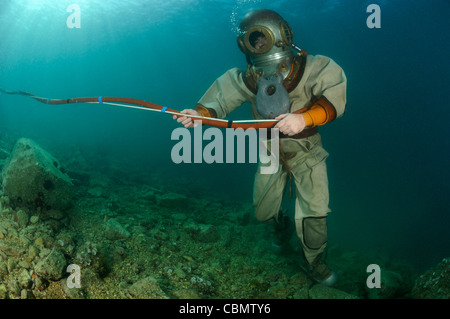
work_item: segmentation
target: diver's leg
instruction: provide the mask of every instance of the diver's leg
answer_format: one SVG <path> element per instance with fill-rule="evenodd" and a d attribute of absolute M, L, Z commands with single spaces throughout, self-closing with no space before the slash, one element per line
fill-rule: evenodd
<path fill-rule="evenodd" d="M 281 207 L 284 191 L 286 183 L 287 175 L 282 169 L 280 164 L 278 171 L 272 174 L 261 174 L 260 165 L 255 175 L 253 194 L 253 204 L 255 208 L 255 212 L 256 218 L 260 221 L 268 221 L 273 219 L 277 219 L 279 211 Z"/>
<path fill-rule="evenodd" d="M 330 211 L 329 206 L 329 201 L 328 180 L 326 166 L 324 158 L 317 162 L 315 156 L 314 160 L 307 160 L 301 168 L 293 171 L 295 177 L 296 191 L 296 204 L 295 219 L 297 234 L 301 241 L 303 248 L 303 253 L 306 260 L 306 268 L 311 275 L 319 282 L 329 285 L 333 285 L 337 278 L 336 274 L 327 266 L 322 257 L 327 244 L 327 215 Z"/>
<path fill-rule="evenodd" d="M 293 223 L 287 215 L 282 213 L 280 208 L 281 208 L 287 177 L 287 173 L 282 170 L 281 165 L 275 174 L 261 174 L 259 168 L 255 176 L 254 191 L 254 204 L 256 211 L 256 218 L 260 221 L 267 221 L 273 225 L 274 235 L 272 245 L 272 249 L 276 252 L 281 252 L 289 241 L 295 231 L 295 227 Z"/>

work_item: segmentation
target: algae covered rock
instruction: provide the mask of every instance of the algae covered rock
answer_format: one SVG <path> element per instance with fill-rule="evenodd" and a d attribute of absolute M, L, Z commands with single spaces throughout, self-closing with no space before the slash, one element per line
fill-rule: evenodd
<path fill-rule="evenodd" d="M 450 258 L 444 258 L 437 266 L 429 270 L 417 279 L 411 294 L 413 298 L 422 299 L 450 299 Z"/>
<path fill-rule="evenodd" d="M 63 210 L 70 207 L 73 189 L 73 185 L 70 178 L 65 173 L 61 171 L 59 162 L 49 153 L 43 149 L 32 140 L 25 138 L 21 138 L 17 142 L 8 158 L 2 171 L 3 185 L 3 191 L 13 202 L 16 206 L 21 207 L 35 208 L 40 207 L 49 207 Z"/>
<path fill-rule="evenodd" d="M 22 270 L 18 277 L 19 287 L 20 285 L 21 289 L 27 289 L 31 288 L 33 281 L 32 283 L 32 278 L 30 274 L 27 269 L 22 269 Z"/>
<path fill-rule="evenodd" d="M 21 246 L 16 244 L 16 243 L 4 240 L 0 240 L 0 251 L 1 251 L 5 254 L 10 257 L 17 257 L 21 256 L 24 252 L 24 250 Z"/>
<path fill-rule="evenodd" d="M 64 277 L 67 262 L 64 255 L 60 250 L 53 248 L 49 255 L 45 258 L 43 260 L 39 261 L 35 268 L 35 273 L 40 277 L 46 280 L 53 281 L 57 281 Z"/>
<path fill-rule="evenodd" d="M 14 220 L 18 223 L 18 225 L 22 228 L 26 227 L 29 221 L 29 217 L 27 213 L 25 211 L 21 210 L 20 210 L 16 212 L 15 212 L 13 216 Z"/>
<path fill-rule="evenodd" d="M 125 239 L 130 237 L 131 235 L 118 221 L 112 218 L 106 222 L 105 227 L 105 235 L 108 239 L 112 240 Z"/>
<path fill-rule="evenodd" d="M 157 197 L 157 202 L 160 207 L 163 207 L 171 209 L 180 209 L 186 208 L 189 204 L 189 198 L 186 196 L 181 194 L 173 193 L 166 193 L 162 194 Z"/>
<path fill-rule="evenodd" d="M 218 232 L 216 227 L 212 225 L 199 224 L 191 220 L 184 225 L 184 230 L 188 232 L 192 237 L 194 239 L 201 242 L 206 243 L 210 243 L 218 241 L 220 238 L 220 236 Z"/>

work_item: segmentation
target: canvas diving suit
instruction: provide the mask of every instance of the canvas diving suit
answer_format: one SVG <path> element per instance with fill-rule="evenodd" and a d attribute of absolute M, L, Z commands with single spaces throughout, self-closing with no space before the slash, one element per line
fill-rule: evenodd
<path fill-rule="evenodd" d="M 346 77 L 341 67 L 330 58 L 319 55 L 309 55 L 300 48 L 295 56 L 291 47 L 296 47 L 292 42 L 292 29 L 276 12 L 262 9 L 248 13 L 241 22 L 238 43 L 240 49 L 244 52 L 249 63 L 247 70 L 243 71 L 237 68 L 230 69 L 217 79 L 198 102 L 196 109 L 202 116 L 223 118 L 247 102 L 251 103 L 251 112 L 254 119 L 267 118 L 267 109 L 263 110 L 257 102 L 257 96 L 263 93 L 257 89 L 261 79 L 272 81 L 281 76 L 283 80 L 283 90 L 288 97 L 286 106 L 270 105 L 264 107 L 272 107 L 269 114 L 274 117 L 284 113 L 302 113 L 306 126 L 304 130 L 293 136 L 280 135 L 280 151 L 283 163 L 275 174 L 262 174 L 259 168 L 256 173 L 254 184 L 253 202 L 256 210 L 256 218 L 261 221 L 277 220 L 288 178 L 293 181 L 295 192 L 295 226 L 296 232 L 302 243 L 304 256 L 308 263 L 313 264 L 325 249 L 327 242 L 327 215 L 330 211 L 327 171 L 325 162 L 328 154 L 322 146 L 321 137 L 318 132 L 318 126 L 326 124 L 342 116 L 346 107 Z M 281 108 L 277 114 L 277 107 Z"/>

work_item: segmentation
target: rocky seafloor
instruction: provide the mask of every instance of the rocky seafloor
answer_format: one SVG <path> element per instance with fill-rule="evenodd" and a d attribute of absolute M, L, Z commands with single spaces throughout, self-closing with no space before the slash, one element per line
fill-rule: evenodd
<path fill-rule="evenodd" d="M 328 263 L 339 275 L 339 283 L 333 288 L 314 283 L 299 267 L 301 253 L 294 238 L 291 248 L 279 255 L 270 250 L 271 238 L 271 226 L 255 221 L 251 203 L 233 202 L 203 195 L 199 196 L 183 190 L 183 181 L 169 180 L 165 185 L 163 176 L 154 173 L 142 178 L 114 166 L 96 170 L 83 163 L 82 159 L 72 154 L 69 159 L 61 159 L 62 165 L 52 157 L 50 162 L 72 182 L 70 205 L 49 205 L 48 200 L 59 184 L 47 176 L 40 189 L 30 189 L 26 194 L 34 192 L 39 195 L 34 199 L 26 202 L 25 195 L 15 196 L 10 165 L 17 164 L 19 173 L 25 162 L 21 156 L 14 159 L 15 140 L 3 138 L 0 142 L 0 168 L 2 172 L 2 187 L 0 193 L 0 298 L 13 299 L 55 299 L 84 298 L 89 299 L 156 298 L 170 299 L 227 298 L 313 299 L 332 298 L 450 298 L 450 259 L 445 259 L 435 267 L 420 275 L 411 266 L 387 258 L 381 265 L 381 288 L 368 288 L 366 282 L 368 275 L 366 268 L 371 262 L 367 256 L 331 245 L 328 249 Z M 80 268 L 81 287 L 70 288 L 75 282 L 67 268 L 71 264 Z M 29 184 L 38 183 L 30 178 Z"/>

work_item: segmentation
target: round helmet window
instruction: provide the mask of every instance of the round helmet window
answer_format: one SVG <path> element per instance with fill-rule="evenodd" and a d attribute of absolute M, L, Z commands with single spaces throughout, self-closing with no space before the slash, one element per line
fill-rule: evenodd
<path fill-rule="evenodd" d="M 272 48 L 273 44 L 273 37 L 272 32 L 266 28 L 262 27 L 253 27 L 245 34 L 244 41 L 246 48 L 252 53 L 260 54 L 268 52 Z"/>

